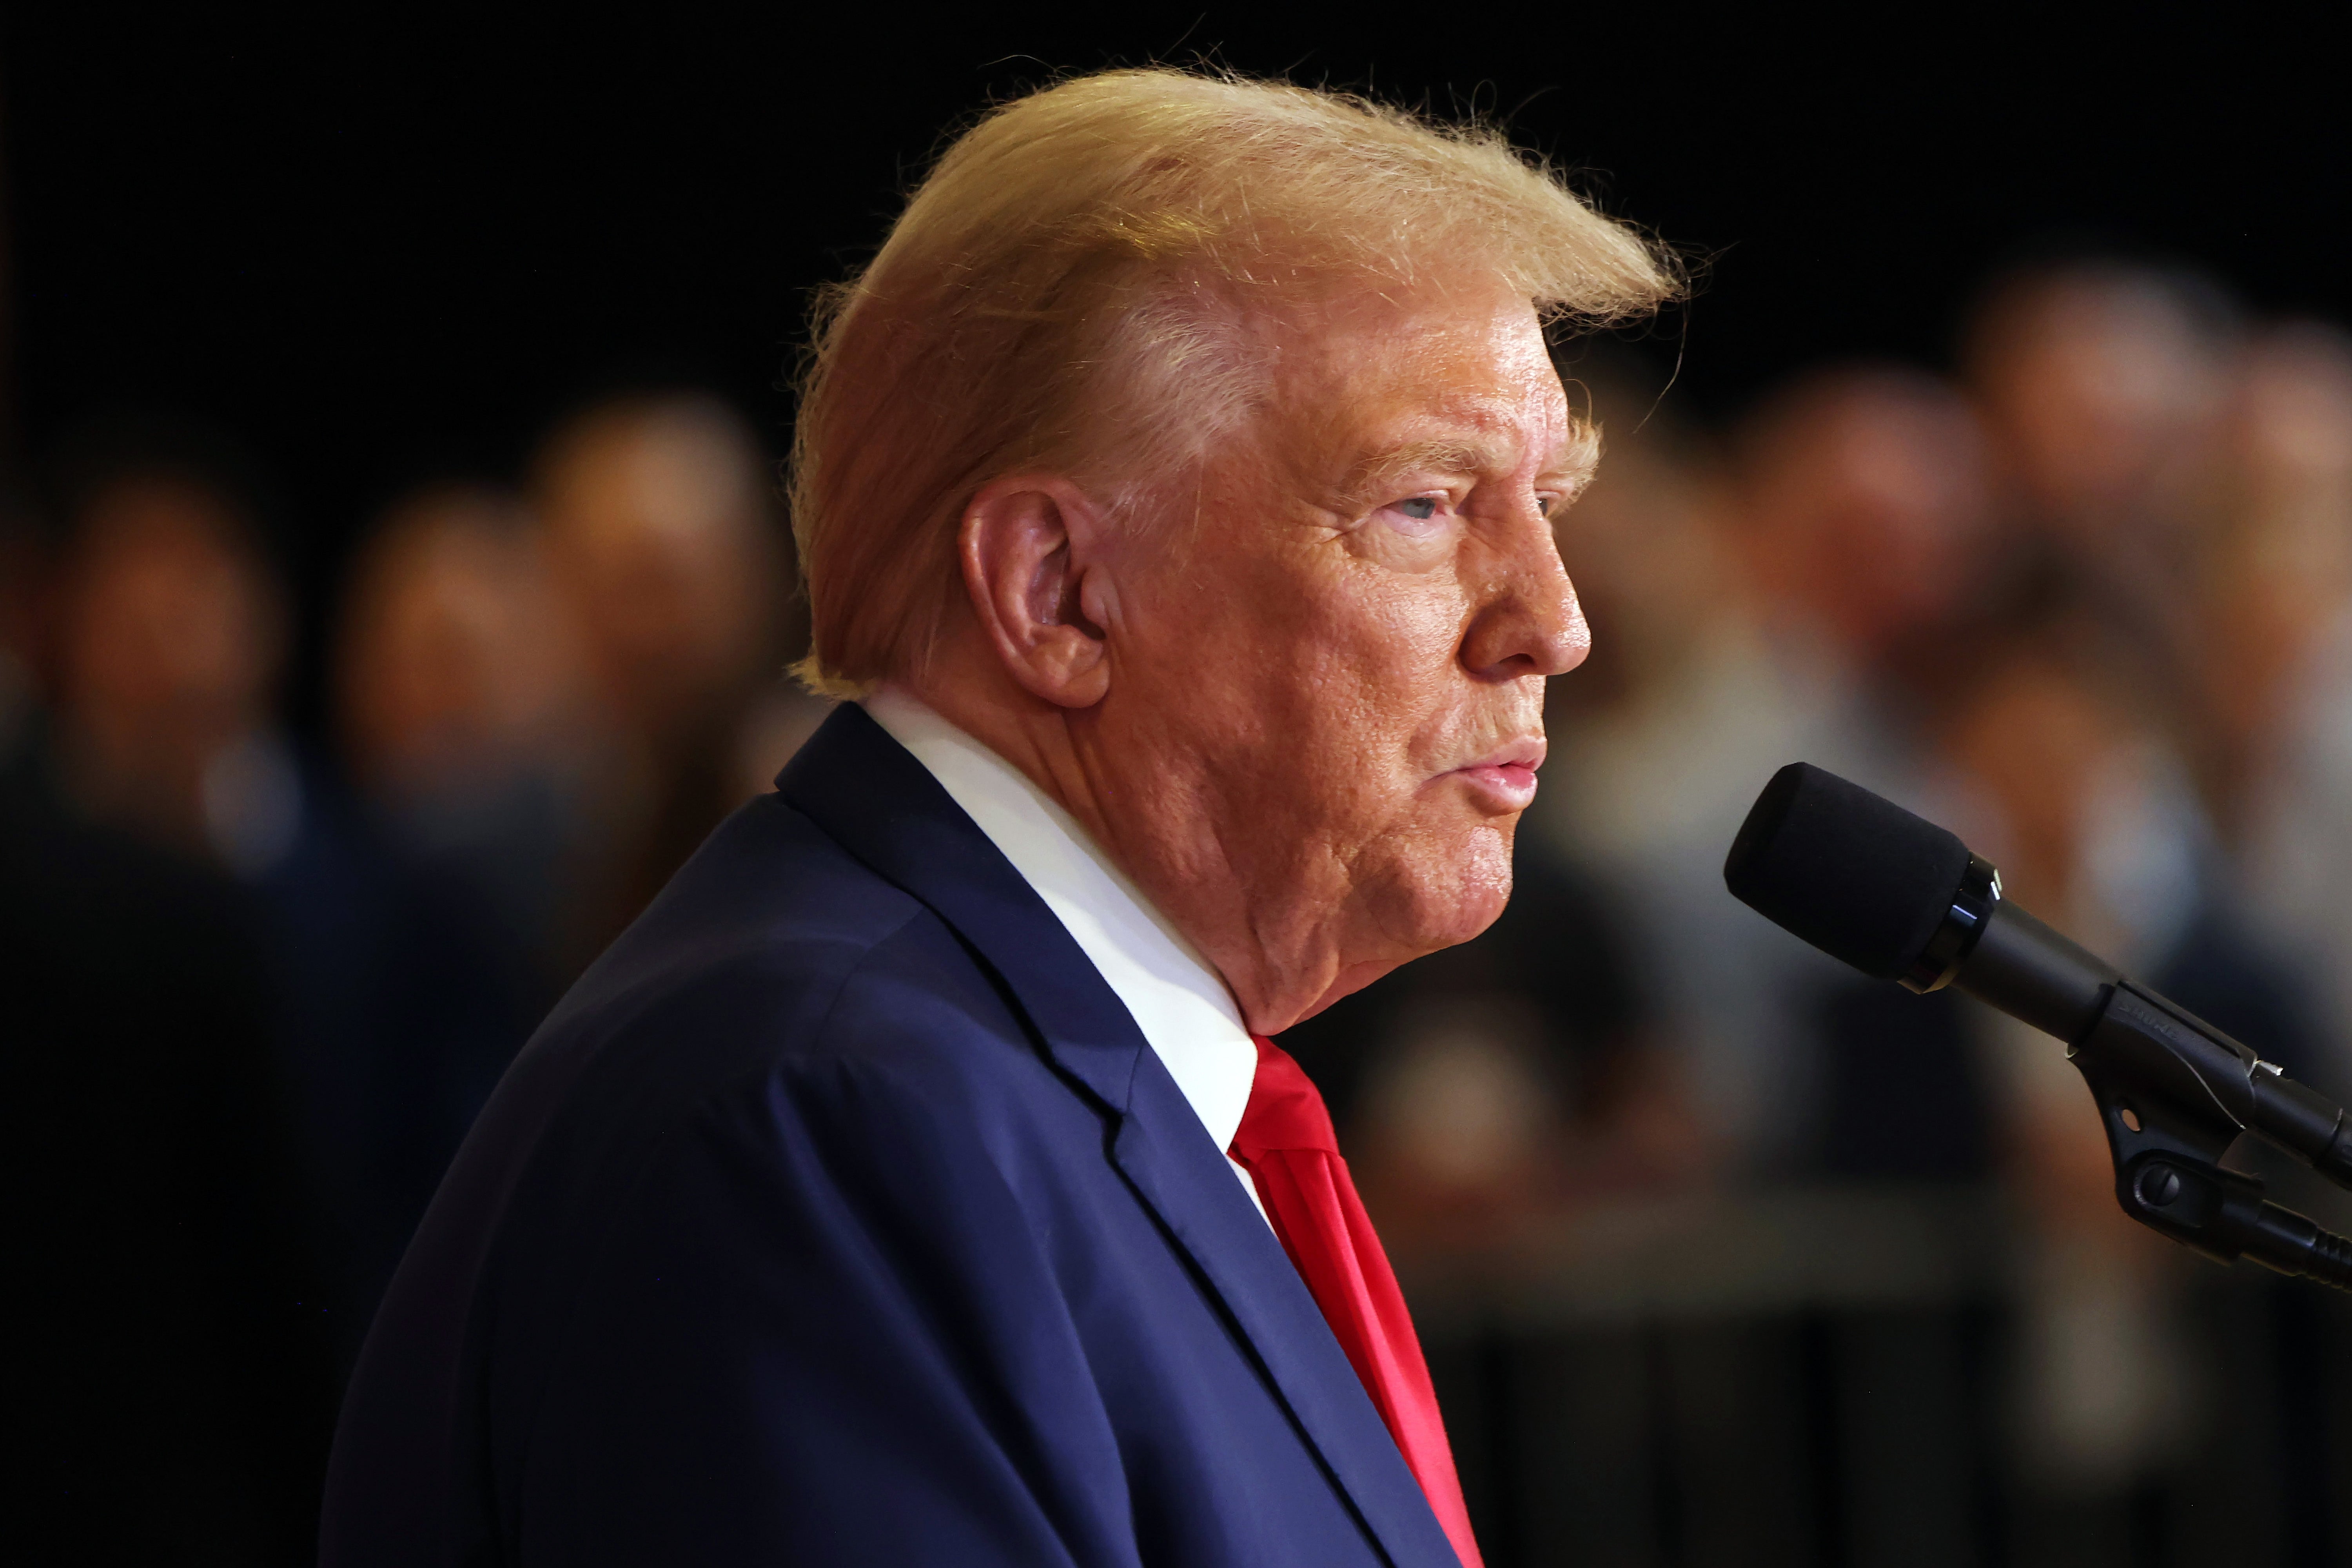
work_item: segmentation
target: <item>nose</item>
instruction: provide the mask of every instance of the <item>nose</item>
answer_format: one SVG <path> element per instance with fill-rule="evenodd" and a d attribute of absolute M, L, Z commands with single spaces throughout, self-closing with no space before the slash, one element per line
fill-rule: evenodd
<path fill-rule="evenodd" d="M 1474 677 L 1495 681 L 1563 674 L 1581 664 L 1591 648 L 1589 628 L 1549 522 L 1532 510 L 1517 521 L 1488 560 L 1485 582 L 1474 587 L 1475 607 L 1459 653 L 1463 665 Z"/>

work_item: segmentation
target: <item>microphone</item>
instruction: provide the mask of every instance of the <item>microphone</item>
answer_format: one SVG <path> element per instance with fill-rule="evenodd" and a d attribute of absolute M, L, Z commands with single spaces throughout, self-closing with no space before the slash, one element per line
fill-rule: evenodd
<path fill-rule="evenodd" d="M 1829 772 L 1801 762 L 1781 768 L 1765 787 L 1729 848 L 1724 878 L 1732 895 L 1801 939 L 1866 973 L 1924 994 L 1950 985 L 2063 1042 L 2097 1100 L 2116 1166 L 2118 1200 L 2131 1216 L 2224 1262 L 2241 1256 L 2352 1289 L 2352 1243 L 2260 1199 L 2261 1183 L 2218 1163 L 2240 1131 L 2255 1131 L 2341 1187 L 2352 1188 L 2352 1124 L 2339 1109 L 2222 1032 L 2134 982 L 2003 896 L 1998 870 L 1949 831 Z"/>

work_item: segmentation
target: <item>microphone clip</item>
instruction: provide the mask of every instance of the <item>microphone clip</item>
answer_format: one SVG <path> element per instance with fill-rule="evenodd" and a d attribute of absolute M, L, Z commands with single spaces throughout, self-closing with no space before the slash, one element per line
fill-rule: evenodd
<path fill-rule="evenodd" d="M 2115 984 L 2093 1028 L 2068 1050 L 2097 1104 L 2113 1160 L 2118 1202 L 2128 1216 L 2225 1265 L 2243 1256 L 2284 1274 L 2309 1278 L 2352 1291 L 2352 1241 L 2265 1199 L 2261 1180 L 2220 1164 L 2240 1133 L 2254 1130 L 2344 1184 L 2352 1146 L 2341 1112 L 2285 1078 L 2243 1046 L 2126 979 Z"/>

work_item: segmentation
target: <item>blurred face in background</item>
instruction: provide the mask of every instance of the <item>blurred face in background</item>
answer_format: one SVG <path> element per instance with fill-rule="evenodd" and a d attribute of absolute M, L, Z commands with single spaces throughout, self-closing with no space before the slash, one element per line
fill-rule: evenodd
<path fill-rule="evenodd" d="M 1979 431 L 1960 398 L 1937 382 L 1907 372 L 1837 372 L 1801 386 L 1767 408 L 1748 434 L 1741 494 L 1750 572 L 1781 609 L 1811 621 L 1859 663 L 1873 663 L 1903 636 L 1951 618 L 1979 579 L 1990 531 L 1991 509 Z"/>
<path fill-rule="evenodd" d="M 2249 766 L 2288 725 L 2286 711 L 2300 693 L 2313 658 L 2352 607 L 2352 343 L 2337 332 L 2315 327 L 2293 327 L 2270 333 L 2249 346 L 2222 426 L 2227 496 L 2213 531 L 2205 577 L 2211 657 L 2201 665 L 2210 682 L 2210 709 L 2225 743 Z"/>
<path fill-rule="evenodd" d="M 1571 680 L 1556 685 L 1547 700 L 1591 708 L 1637 696 L 1654 681 L 1669 676 L 1737 602 L 1736 574 L 1726 559 L 1719 481 L 1670 432 L 1661 433 L 1641 402 L 1597 402 L 1595 413 L 1605 416 L 1607 459 L 1572 509 L 1561 509 L 1553 518 L 1559 549 L 1595 633 L 1594 656 Z"/>
<path fill-rule="evenodd" d="M 2036 910 L 2064 910 L 2074 899 L 2093 793 L 2103 767 L 2126 739 L 2116 715 L 2058 659 L 2030 651 L 1998 662 L 1953 717 L 1948 732 L 1948 758 L 2000 817 L 1988 853 L 2000 868 L 2007 890 Z"/>
<path fill-rule="evenodd" d="M 1972 794 L 1979 819 L 1967 825 L 1967 840 L 1999 866 L 2006 892 L 2101 952 L 2128 953 L 2129 922 L 2102 902 L 2098 865 L 2103 812 L 2113 808 L 2115 772 L 2137 738 L 2123 717 L 2058 656 L 2029 647 L 1999 660 L 1955 715 L 1947 732 L 1947 756 Z M 2013 1186 L 2034 1226 L 2073 1246 L 2133 1252 L 2136 1236 L 2114 1207 L 2109 1154 L 2096 1117 L 2084 1114 L 2080 1080 L 2047 1038 L 2001 1018 L 1990 1021 L 1991 1063 L 2005 1091 L 2003 1142 Z"/>
<path fill-rule="evenodd" d="M 2159 489 L 2200 452 L 2220 408 L 2227 369 L 2220 342 L 2177 289 L 2157 278 L 2117 268 L 2059 273 L 2021 281 L 1995 299 L 1973 331 L 1969 354 L 1973 381 L 2010 479 L 2042 519 L 2064 530 L 2097 531 L 2163 510 Z"/>
<path fill-rule="evenodd" d="M 86 508 L 60 584 L 58 634 L 62 730 L 76 786 L 94 810 L 187 846 L 202 842 L 204 771 L 215 756 L 264 721 L 283 644 L 283 613 L 274 584 L 245 540 L 243 521 L 222 498 L 190 479 L 154 477 L 121 479 L 100 491 Z"/>
<path fill-rule="evenodd" d="M 553 581 L 606 718 L 625 733 L 659 739 L 701 725 L 739 698 L 771 657 L 780 564 L 766 510 L 769 481 L 757 449 L 732 415 L 714 404 L 681 399 L 616 405 L 591 414 L 558 436 L 541 462 L 535 501 L 545 527 Z"/>
<path fill-rule="evenodd" d="M 415 798 L 493 784 L 536 755 L 562 743 L 559 731 L 574 705 L 573 650 L 549 582 L 541 543 L 518 503 L 492 490 L 457 489 L 423 496 L 394 512 L 362 558 L 345 611 L 340 671 L 345 727 L 357 774 L 373 788 L 395 797 Z"/>

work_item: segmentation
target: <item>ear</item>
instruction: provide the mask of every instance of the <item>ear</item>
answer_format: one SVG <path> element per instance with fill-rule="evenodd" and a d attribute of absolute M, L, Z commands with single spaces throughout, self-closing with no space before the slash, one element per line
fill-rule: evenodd
<path fill-rule="evenodd" d="M 1110 675 L 1106 628 L 1111 599 L 1108 565 L 1100 559 L 1107 531 L 1101 511 L 1078 487 L 1056 476 L 1003 477 L 982 488 L 963 511 L 958 551 L 967 592 L 982 629 L 1012 678 L 1034 695 L 1058 706 L 1080 710 L 1098 703 L 1108 691 Z"/>

